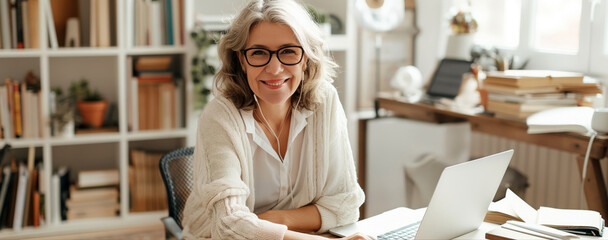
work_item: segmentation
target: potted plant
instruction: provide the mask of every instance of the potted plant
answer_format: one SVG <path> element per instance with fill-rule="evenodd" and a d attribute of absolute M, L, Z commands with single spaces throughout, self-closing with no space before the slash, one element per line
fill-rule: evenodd
<path fill-rule="evenodd" d="M 320 11 L 314 7 L 310 5 L 306 7 L 308 12 L 311 16 L 313 20 L 317 23 L 321 31 L 323 37 L 329 37 L 331 34 L 331 30 L 330 17 L 326 14 Z"/>
<path fill-rule="evenodd" d="M 471 13 L 466 11 L 458 11 L 450 20 L 450 25 L 452 32 L 452 34 L 448 36 L 446 51 L 445 57 L 449 58 L 469 60 L 470 56 L 470 51 L 473 45 L 474 41 L 474 34 L 477 30 L 478 26 L 477 22 Z"/>
<path fill-rule="evenodd" d="M 81 117 L 83 124 L 96 128 L 98 128 L 102 126 L 108 104 L 97 90 L 92 90 L 89 88 L 89 84 L 86 79 L 82 79 L 76 82 L 72 82 L 70 86 L 70 96 L 76 101 L 76 105 Z"/>
<path fill-rule="evenodd" d="M 211 46 L 217 43 L 217 41 L 220 37 L 220 33 L 210 32 L 201 28 L 197 31 L 191 32 L 191 37 L 197 48 L 197 50 L 192 59 L 192 70 L 191 72 L 194 84 L 194 90 L 196 100 L 194 103 L 194 109 L 202 109 L 210 99 L 213 77 L 216 72 L 216 67 L 214 63 L 219 61 L 218 57 L 210 50 Z"/>
<path fill-rule="evenodd" d="M 63 92 L 61 88 L 56 87 L 52 88 L 53 98 L 53 107 L 51 107 L 50 118 L 52 127 L 51 132 L 52 136 L 58 136 L 69 137 L 73 136 L 74 132 L 74 111 L 75 107 L 74 100 L 69 96 L 64 96 Z"/>

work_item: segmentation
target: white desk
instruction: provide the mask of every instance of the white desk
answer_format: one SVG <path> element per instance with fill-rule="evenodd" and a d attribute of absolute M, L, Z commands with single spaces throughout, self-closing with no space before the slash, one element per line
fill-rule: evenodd
<path fill-rule="evenodd" d="M 403 226 L 403 222 L 412 222 L 412 219 L 421 219 L 426 209 L 424 208 L 414 210 L 402 207 L 391 210 L 373 217 L 377 220 L 380 218 L 392 219 L 392 221 L 370 221 L 371 218 L 364 219 L 354 224 L 361 232 L 369 235 L 376 236 Z M 484 240 L 486 232 L 501 226 L 491 223 L 483 222 L 478 229 L 455 238 L 454 239 L 470 240 L 477 239 Z M 579 236 L 581 240 L 589 239 L 593 240 L 608 239 L 608 234 L 603 234 L 606 236 L 600 237 L 595 237 Z M 399 221 L 395 221 L 395 219 L 399 219 Z"/>
<path fill-rule="evenodd" d="M 473 239 L 486 239 L 485 237 L 485 233 L 495 228 L 499 227 L 500 226 L 495 224 L 484 222 L 483 222 L 480 227 L 476 230 L 469 233 L 463 235 L 453 239 L 468 239 L 466 240 Z M 599 240 L 608 239 L 608 234 L 603 234 L 606 236 L 600 237 L 580 236 L 579 240 L 587 240 L 585 239 L 594 240 Z"/>

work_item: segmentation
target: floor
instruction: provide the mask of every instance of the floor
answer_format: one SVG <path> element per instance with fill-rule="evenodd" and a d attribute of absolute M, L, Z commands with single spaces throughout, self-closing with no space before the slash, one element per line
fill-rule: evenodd
<path fill-rule="evenodd" d="M 93 240 L 121 240 L 125 239 L 134 240 L 150 240 L 165 239 L 164 226 L 159 222 L 158 224 L 146 225 L 142 226 L 132 227 L 121 229 L 113 229 L 110 231 L 103 231 L 83 233 L 74 234 L 66 235 L 61 235 L 49 237 L 37 238 L 30 238 L 30 240 L 78 240 L 82 239 Z"/>

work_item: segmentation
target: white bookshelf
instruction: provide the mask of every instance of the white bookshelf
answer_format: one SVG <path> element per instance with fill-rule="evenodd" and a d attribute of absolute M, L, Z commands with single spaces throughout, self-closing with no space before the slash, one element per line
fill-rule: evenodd
<path fill-rule="evenodd" d="M 154 224 L 158 224 L 159 219 L 168 215 L 168 211 L 153 211 L 155 212 L 137 213 L 133 213 L 126 217 L 118 218 L 108 218 L 86 219 L 75 221 L 68 221 L 53 225 L 46 225 L 38 228 L 30 227 L 26 227 L 19 232 L 3 232 L 0 238 L 5 239 L 43 238 L 48 236 L 59 235 L 73 234 L 86 232 L 101 231 L 108 229 L 113 229 L 134 227 Z"/>
<path fill-rule="evenodd" d="M 44 0 L 39 0 L 39 23 L 40 49 L 0 49 L 0 78 L 10 77 L 20 82 L 29 69 L 40 78 L 43 103 L 41 110 L 45 123 L 49 121 L 49 114 L 48 98 L 51 87 L 60 87 L 66 92 L 70 83 L 86 76 L 92 88 L 99 90 L 106 100 L 116 105 L 118 113 L 118 132 L 81 134 L 70 137 L 54 137 L 50 135 L 50 127 L 46 123 L 43 137 L 31 139 L 0 139 L 0 147 L 9 143 L 17 154 L 24 152 L 31 146 L 36 147 L 36 158 L 42 158 L 44 170 L 45 194 L 45 213 L 46 225 L 36 228 L 28 226 L 17 232 L 10 229 L 0 229 L 0 239 L 18 239 L 103 230 L 112 228 L 134 226 L 159 222 L 161 217 L 167 216 L 167 211 L 138 213 L 129 213 L 129 184 L 128 180 L 129 150 L 135 148 L 164 151 L 191 145 L 195 131 L 188 129 L 192 120 L 192 83 L 190 75 L 191 53 L 195 51 L 190 39 L 189 31 L 193 24 L 193 0 L 184 0 L 184 36 L 185 46 L 133 46 L 133 28 L 128 25 L 133 24 L 133 1 L 114 0 L 116 8 L 115 45 L 110 47 L 50 48 L 43 8 Z M 130 131 L 128 127 L 128 99 L 127 84 L 130 80 L 127 76 L 127 57 L 146 55 L 168 55 L 177 56 L 179 69 L 184 80 L 184 102 L 181 127 L 169 130 Z M 50 222 L 51 216 L 51 198 L 49 193 L 52 173 L 60 166 L 70 166 L 73 176 L 83 164 L 92 166 L 86 169 L 107 168 L 118 168 L 120 175 L 119 195 L 120 199 L 120 215 L 115 217 L 68 221 L 54 224 Z M 71 155 L 70 159 L 64 158 Z"/>
<path fill-rule="evenodd" d="M 345 34 L 334 34 L 329 37 L 327 41 L 327 44 L 330 51 L 337 52 L 345 51 L 349 50 L 349 47 L 351 43 L 348 38 L 349 37 Z"/>

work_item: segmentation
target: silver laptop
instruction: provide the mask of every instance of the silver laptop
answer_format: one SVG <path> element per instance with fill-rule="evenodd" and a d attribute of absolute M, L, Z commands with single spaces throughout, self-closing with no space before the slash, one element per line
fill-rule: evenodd
<path fill-rule="evenodd" d="M 412 239 L 414 235 L 416 239 L 451 239 L 477 229 L 483 221 L 489 205 L 494 196 L 513 155 L 513 149 L 492 155 L 445 168 L 441 175 L 427 209 L 412 210 L 404 208 L 398 208 L 352 224 L 332 229 L 330 233 L 340 236 L 347 236 L 359 232 L 382 239 L 400 239 L 409 232 L 410 236 L 403 239 Z"/>

